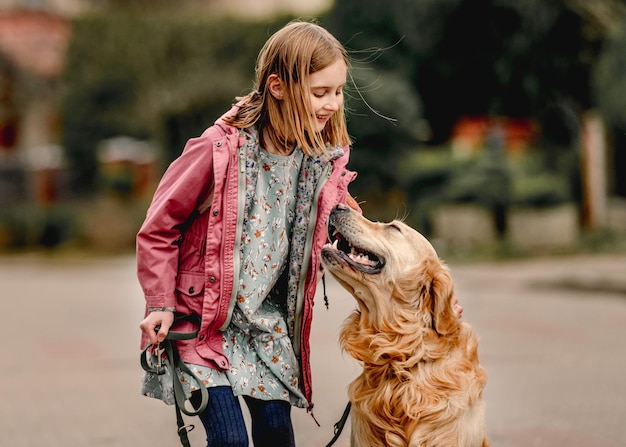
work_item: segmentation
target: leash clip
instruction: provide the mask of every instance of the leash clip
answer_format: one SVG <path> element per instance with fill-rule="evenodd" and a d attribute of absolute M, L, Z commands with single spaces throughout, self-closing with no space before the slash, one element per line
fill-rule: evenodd
<path fill-rule="evenodd" d="M 161 347 L 161 346 L 160 342 L 159 344 L 155 345 L 154 353 L 155 353 L 157 359 L 157 363 L 154 367 L 155 371 L 154 373 L 158 375 L 162 375 L 166 373 L 166 366 L 163 362 L 163 354 L 165 351 L 165 349 Z"/>

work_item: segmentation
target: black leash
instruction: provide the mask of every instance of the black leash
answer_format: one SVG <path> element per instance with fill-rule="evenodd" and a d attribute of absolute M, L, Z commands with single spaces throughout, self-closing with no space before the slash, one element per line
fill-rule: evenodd
<path fill-rule="evenodd" d="M 348 402 L 340 420 L 334 424 L 334 436 L 331 440 L 325 447 L 331 447 L 339 438 L 343 430 L 348 419 L 352 403 Z M 323 295 L 324 303 L 327 310 L 329 307 L 329 302 L 326 291 L 325 271 L 322 276 Z"/>
<path fill-rule="evenodd" d="M 331 447 L 339 438 L 343 430 L 348 419 L 352 403 L 348 402 L 340 420 L 334 425 L 334 436 L 331 440 L 325 447 Z"/>
<path fill-rule="evenodd" d="M 329 300 L 326 293 L 326 286 L 325 277 L 325 273 L 323 273 L 322 276 L 323 294 L 324 303 L 327 310 L 328 308 L 329 310 Z"/>
<path fill-rule="evenodd" d="M 194 424 L 185 425 L 181 412 L 191 416 L 196 416 L 206 409 L 209 398 L 207 389 L 197 376 L 180 358 L 174 342 L 177 340 L 187 340 L 195 338 L 198 334 L 198 330 L 187 333 L 173 331 L 169 331 L 165 340 L 158 345 L 156 349 L 157 357 L 157 365 L 149 365 L 147 358 L 147 352 L 152 345 L 147 346 L 141 354 L 140 361 L 142 368 L 147 372 L 159 375 L 166 373 L 167 368 L 173 380 L 173 385 L 178 433 L 181 443 L 185 447 L 191 447 L 187 433 L 194 429 Z M 188 410 L 185 406 L 186 399 L 184 391 L 177 374 L 177 368 L 191 376 L 196 382 L 201 394 L 201 405 L 194 411 Z M 173 325 L 172 326 L 183 321 L 188 321 L 200 326 L 200 318 L 196 315 L 188 315 L 176 314 Z M 162 353 L 164 353 L 169 362 L 162 363 Z"/>

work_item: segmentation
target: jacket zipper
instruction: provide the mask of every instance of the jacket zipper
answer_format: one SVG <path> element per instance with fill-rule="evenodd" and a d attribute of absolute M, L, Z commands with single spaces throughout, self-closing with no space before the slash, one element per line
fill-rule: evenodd
<path fill-rule="evenodd" d="M 229 305 L 227 317 L 220 330 L 224 331 L 229 325 L 236 302 L 236 297 L 238 290 L 238 283 L 237 279 L 239 276 L 241 259 L 240 258 L 241 237 L 243 229 L 243 225 L 246 188 L 246 177 L 245 172 L 246 166 L 245 145 L 238 147 L 238 163 L 239 167 L 238 182 L 238 190 L 237 201 L 238 205 L 237 220 L 235 231 L 235 239 L 233 255 L 233 285 Z"/>

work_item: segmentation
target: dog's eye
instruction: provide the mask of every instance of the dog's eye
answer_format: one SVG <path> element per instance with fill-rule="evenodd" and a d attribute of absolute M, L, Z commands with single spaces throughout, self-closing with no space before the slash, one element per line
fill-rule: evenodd
<path fill-rule="evenodd" d="M 399 226 L 394 223 L 390 223 L 389 225 L 388 223 L 388 228 L 391 228 L 399 232 L 402 232 Z"/>

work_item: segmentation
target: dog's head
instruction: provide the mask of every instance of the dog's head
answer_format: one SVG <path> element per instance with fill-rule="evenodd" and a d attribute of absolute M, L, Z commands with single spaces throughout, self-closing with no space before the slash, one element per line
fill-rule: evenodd
<path fill-rule="evenodd" d="M 434 249 L 427 239 L 414 229 L 399 221 L 387 223 L 372 222 L 346 206 L 338 205 L 331 212 L 328 223 L 330 243 L 323 247 L 322 260 L 325 266 L 344 288 L 350 292 L 357 301 L 361 312 L 368 317 L 372 326 L 388 325 L 413 327 L 416 323 L 433 329 L 441 335 L 449 333 L 459 324 L 451 304 L 453 284 L 447 268 L 440 261 Z"/>

